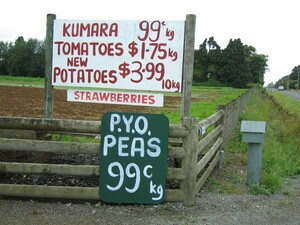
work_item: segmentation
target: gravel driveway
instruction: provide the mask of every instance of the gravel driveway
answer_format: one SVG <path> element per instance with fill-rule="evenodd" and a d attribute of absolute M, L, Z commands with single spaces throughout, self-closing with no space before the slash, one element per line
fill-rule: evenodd
<path fill-rule="evenodd" d="M 82 202 L 38 200 L 0 199 L 0 224 L 6 225 L 15 224 L 29 225 L 36 224 L 50 224 L 57 225 L 61 224 L 84 225 L 102 224 L 125 225 L 181 225 L 198 224 L 239 225 L 243 224 L 288 225 L 300 225 L 300 176 L 296 179 L 289 179 L 287 184 L 281 194 L 268 195 L 261 195 L 239 194 L 235 195 L 215 193 L 202 190 L 197 197 L 196 204 L 192 207 L 185 207 L 180 203 L 168 203 L 157 205 L 113 205 L 103 204 L 99 202 Z"/>

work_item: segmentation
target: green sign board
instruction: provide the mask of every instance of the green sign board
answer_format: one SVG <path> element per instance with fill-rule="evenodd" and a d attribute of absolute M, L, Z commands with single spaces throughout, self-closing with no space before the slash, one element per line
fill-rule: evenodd
<path fill-rule="evenodd" d="M 165 197 L 165 191 L 167 168 L 168 139 L 169 129 L 169 122 L 167 116 L 156 114 L 127 113 L 121 112 L 109 112 L 103 115 L 101 126 L 100 161 L 100 174 L 99 189 L 100 197 L 104 202 L 121 203 L 157 204 L 163 202 Z"/>

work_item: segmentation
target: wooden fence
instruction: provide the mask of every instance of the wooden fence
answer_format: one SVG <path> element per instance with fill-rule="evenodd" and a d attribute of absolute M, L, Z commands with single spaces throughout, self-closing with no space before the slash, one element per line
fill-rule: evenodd
<path fill-rule="evenodd" d="M 224 125 L 228 124 L 228 121 L 237 120 L 239 115 L 230 111 L 231 116 L 226 116 L 225 110 L 220 110 L 201 122 L 195 118 L 184 118 L 181 125 L 169 125 L 169 141 L 168 158 L 173 160 L 178 163 L 168 167 L 167 176 L 168 182 L 177 184 L 166 188 L 166 202 L 183 202 L 184 205 L 190 206 L 195 203 L 196 196 L 218 162 L 221 149 L 224 143 L 224 137 L 228 139 L 228 134 L 224 133 Z M 96 135 L 100 134 L 101 122 L 97 121 L 64 120 L 56 119 L 26 118 L 0 117 L 0 129 L 33 130 L 40 133 L 56 133 L 88 135 L 92 134 Z M 99 191 L 99 187 L 58 186 L 40 185 L 30 185 L 2 183 L 0 178 L 0 196 L 5 196 L 49 198 L 78 199 L 87 199 L 100 200 Z M 0 138 L 0 152 L 16 152 L 14 151 L 29 152 L 69 153 L 82 154 L 99 154 L 100 143 L 61 142 L 59 141 L 30 139 L 10 138 Z M 77 165 L 57 164 L 39 163 L 7 162 L 0 159 L 0 174 L 31 174 L 58 175 L 90 177 L 99 177 L 99 171 L 102 165 Z M 239 111 L 247 104 L 244 103 L 235 109 Z M 249 93 L 248 91 L 247 97 L 241 97 L 247 102 Z"/>

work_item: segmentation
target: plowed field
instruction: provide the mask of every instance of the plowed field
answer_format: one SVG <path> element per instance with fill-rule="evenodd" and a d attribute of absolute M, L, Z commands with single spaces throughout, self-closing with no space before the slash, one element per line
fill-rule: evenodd
<path fill-rule="evenodd" d="M 154 113 L 160 109 L 156 107 L 123 105 L 91 103 L 69 102 L 67 100 L 67 91 L 62 89 L 54 89 L 54 97 L 53 110 L 55 119 L 67 119 L 90 120 L 100 120 L 103 114 L 110 111 L 127 112 Z M 0 86 L 0 116 L 27 117 L 42 118 L 44 115 L 44 96 L 45 98 L 44 88 L 17 86 Z M 179 97 L 165 96 L 164 101 L 164 105 L 179 110 L 181 98 Z"/>

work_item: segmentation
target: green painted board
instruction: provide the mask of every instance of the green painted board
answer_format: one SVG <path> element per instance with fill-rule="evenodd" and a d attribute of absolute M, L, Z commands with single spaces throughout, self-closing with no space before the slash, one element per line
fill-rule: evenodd
<path fill-rule="evenodd" d="M 119 203 L 159 204 L 165 200 L 165 192 L 167 168 L 168 141 L 169 127 L 169 121 L 166 116 L 158 114 L 148 114 L 117 112 L 109 112 L 103 115 L 101 123 L 100 161 L 100 168 L 99 191 L 100 197 L 104 202 Z"/>

